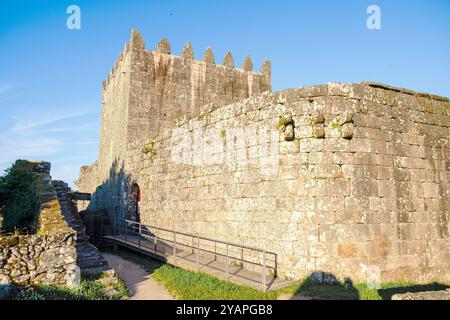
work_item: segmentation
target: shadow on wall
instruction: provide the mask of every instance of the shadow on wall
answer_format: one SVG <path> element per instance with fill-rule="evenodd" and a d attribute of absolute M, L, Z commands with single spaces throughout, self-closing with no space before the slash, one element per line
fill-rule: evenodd
<path fill-rule="evenodd" d="M 113 218 L 118 220 L 122 231 L 127 228 L 128 232 L 137 233 L 140 228 L 135 225 L 126 225 L 123 219 L 140 222 L 140 210 L 138 202 L 140 199 L 140 194 L 135 192 L 136 186 L 139 191 L 139 185 L 129 175 L 125 173 L 123 162 L 121 163 L 116 159 L 110 168 L 108 178 L 99 186 L 91 196 L 91 200 L 86 210 L 81 211 L 80 214 L 86 226 L 86 232 L 89 236 L 92 243 L 99 244 L 103 233 L 108 234 L 112 234 L 112 220 L 106 222 L 107 228 L 101 232 L 104 217 Z M 153 232 L 146 227 L 141 225 L 140 232 L 148 236 L 154 236 Z M 133 202 L 133 195 L 136 197 Z"/>
<path fill-rule="evenodd" d="M 131 188 L 135 183 L 130 176 L 125 173 L 123 161 L 121 164 L 116 158 L 110 168 L 108 177 L 101 185 L 97 187 L 94 193 L 92 194 L 90 203 L 87 209 L 88 211 L 105 210 L 110 218 L 111 217 L 122 219 L 127 218 L 128 207 L 130 202 L 130 198 Z"/>

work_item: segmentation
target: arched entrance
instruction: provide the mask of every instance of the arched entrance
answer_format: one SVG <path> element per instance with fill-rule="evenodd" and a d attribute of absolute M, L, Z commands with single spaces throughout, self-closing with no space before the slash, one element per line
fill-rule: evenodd
<path fill-rule="evenodd" d="M 138 184 L 133 184 L 130 195 L 130 201 L 128 210 L 127 215 L 127 219 L 132 221 L 139 222 L 140 222 L 140 206 L 141 196 L 140 189 Z"/>

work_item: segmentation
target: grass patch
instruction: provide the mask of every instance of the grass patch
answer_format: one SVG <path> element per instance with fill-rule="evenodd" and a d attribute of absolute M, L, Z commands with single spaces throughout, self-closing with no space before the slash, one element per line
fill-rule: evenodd
<path fill-rule="evenodd" d="M 153 272 L 152 278 L 164 286 L 168 291 L 179 299 L 196 300 L 268 300 L 276 299 L 277 293 L 273 292 L 265 293 L 246 286 L 239 285 L 226 281 L 217 278 L 203 273 L 196 273 L 192 272 L 165 264 Z"/>
<path fill-rule="evenodd" d="M 103 252 L 114 254 L 139 265 L 148 272 L 152 274 L 152 278 L 165 287 L 171 294 L 179 299 L 194 300 L 259 300 L 276 299 L 278 293 L 274 292 L 270 292 L 266 294 L 250 287 L 236 284 L 202 273 L 187 271 L 133 252 L 128 250 L 120 249 L 116 251 L 109 249 L 102 249 Z"/>
<path fill-rule="evenodd" d="M 129 250 L 122 249 L 114 250 L 103 250 L 120 256 L 139 265 L 152 275 L 152 278 L 162 285 L 174 296 L 180 299 L 193 300 L 276 300 L 281 294 L 294 295 L 299 295 L 313 299 L 322 300 L 390 300 L 394 294 L 412 292 L 445 290 L 450 287 L 449 285 L 435 283 L 427 285 L 419 285 L 412 283 L 387 283 L 382 285 L 380 289 L 371 289 L 365 284 L 354 284 L 350 281 L 339 281 L 332 284 L 315 282 L 309 278 L 279 290 L 266 293 L 246 286 L 234 284 L 207 274 L 187 271 L 133 252 Z"/>
<path fill-rule="evenodd" d="M 105 287 L 101 284 L 92 280 L 83 280 L 80 285 L 80 288 L 70 288 L 62 286 L 48 285 L 26 286 L 3 286 L 0 291 L 0 300 L 115 300 L 120 299 L 129 295 L 126 287 L 121 280 L 115 287 L 115 288 L 119 293 L 109 297 L 104 292 Z"/>
<path fill-rule="evenodd" d="M 130 293 L 128 288 L 124 280 L 118 276 L 117 275 L 118 281 L 119 282 L 112 287 L 118 292 L 118 293 L 110 297 L 111 300 L 118 300 L 124 298 L 130 297 Z"/>

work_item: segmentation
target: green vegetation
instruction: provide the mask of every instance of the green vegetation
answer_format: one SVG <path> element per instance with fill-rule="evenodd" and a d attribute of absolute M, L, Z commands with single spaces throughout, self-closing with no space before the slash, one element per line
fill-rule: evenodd
<path fill-rule="evenodd" d="M 219 135 L 221 138 L 225 138 L 226 136 L 226 131 L 225 130 L 221 130 L 219 133 Z"/>
<path fill-rule="evenodd" d="M 147 271 L 152 274 L 152 278 L 161 284 L 174 296 L 180 299 L 195 300 L 207 300 L 211 299 L 224 300 L 253 300 L 276 299 L 281 295 L 297 295 L 312 299 L 323 300 L 391 300 L 392 295 L 399 293 L 443 290 L 450 287 L 442 284 L 418 285 L 411 283 L 389 283 L 382 285 L 381 289 L 371 289 L 365 284 L 354 284 L 348 280 L 332 284 L 318 283 L 309 278 L 295 283 L 282 289 L 265 293 L 246 286 L 234 284 L 203 273 L 197 273 L 178 268 L 122 248 L 116 251 L 108 251 L 141 266 Z"/>
<path fill-rule="evenodd" d="M 284 117 L 280 116 L 278 121 L 277 128 L 280 132 L 284 132 L 286 128 L 286 127 L 288 124 L 288 122 Z"/>
<path fill-rule="evenodd" d="M 332 122 L 331 120 L 330 127 L 333 129 L 338 129 L 340 126 L 336 119 L 335 118 Z"/>
<path fill-rule="evenodd" d="M 114 287 L 118 293 L 115 294 L 110 297 L 105 294 L 105 286 L 94 280 L 83 280 L 81 283 L 80 288 L 71 288 L 60 286 L 49 285 L 29 286 L 11 286 L 7 289 L 3 288 L 0 292 L 0 300 L 78 300 L 117 300 L 129 295 L 126 287 L 121 279 Z"/>
<path fill-rule="evenodd" d="M 272 292 L 264 293 L 255 289 L 241 285 L 234 284 L 203 273 L 196 273 L 192 272 L 165 264 L 153 273 L 152 278 L 164 286 L 168 291 L 179 299 L 198 300 L 269 300 L 276 299 L 278 293 Z"/>
<path fill-rule="evenodd" d="M 4 175 L 0 179 L 0 214 L 3 219 L 1 232 L 12 233 L 16 231 L 32 233 L 36 232 L 36 224 L 39 212 L 40 205 L 37 184 L 37 179 L 36 174 L 29 172 L 19 159 L 16 163 L 6 170 Z"/>
<path fill-rule="evenodd" d="M 158 155 L 156 150 L 155 147 L 155 142 L 154 140 L 150 140 L 149 143 L 142 148 L 142 153 L 149 156 L 150 160 L 153 161 L 157 156 Z"/>
<path fill-rule="evenodd" d="M 234 284 L 230 282 L 202 273 L 193 272 L 178 268 L 136 253 L 122 249 L 115 251 L 107 250 L 107 252 L 120 256 L 139 265 L 147 271 L 152 274 L 152 278 L 162 285 L 174 296 L 180 299 L 195 300 L 211 300 L 215 299 L 220 300 L 257 300 L 276 299 L 278 293 L 274 292 L 270 292 L 266 294 L 262 292 L 246 286 Z"/>

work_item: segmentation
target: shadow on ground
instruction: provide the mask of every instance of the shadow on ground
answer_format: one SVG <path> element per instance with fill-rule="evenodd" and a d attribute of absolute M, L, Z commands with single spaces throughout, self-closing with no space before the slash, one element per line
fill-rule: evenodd
<path fill-rule="evenodd" d="M 312 273 L 296 290 L 292 300 L 296 300 L 299 297 L 304 297 L 310 300 L 359 300 L 359 291 L 354 286 L 350 278 L 346 278 L 343 282 L 339 282 L 334 275 L 327 273 Z"/>
<path fill-rule="evenodd" d="M 445 284 L 435 283 L 423 285 L 418 285 L 386 284 L 380 289 L 371 289 L 364 285 L 354 285 L 351 279 L 347 278 L 343 281 L 339 281 L 333 274 L 318 272 L 314 272 L 304 281 L 299 285 L 291 299 L 292 300 L 359 300 L 363 299 L 392 300 L 393 295 L 398 294 L 445 290 L 450 288 L 450 286 Z"/>
<path fill-rule="evenodd" d="M 445 290 L 450 288 L 450 286 L 438 283 L 431 283 L 433 284 L 421 285 L 414 285 L 402 287 L 397 287 L 382 289 L 378 289 L 378 293 L 383 300 L 391 300 L 393 295 L 397 294 L 412 293 L 431 291 L 440 291 Z"/>
<path fill-rule="evenodd" d="M 151 274 L 165 264 L 166 262 L 158 260 L 152 258 L 142 254 L 136 253 L 125 248 L 121 248 L 120 246 L 116 249 L 109 247 L 103 246 L 101 249 L 102 253 L 106 253 L 119 256 L 124 259 L 135 263 L 140 266 L 146 271 Z"/>

